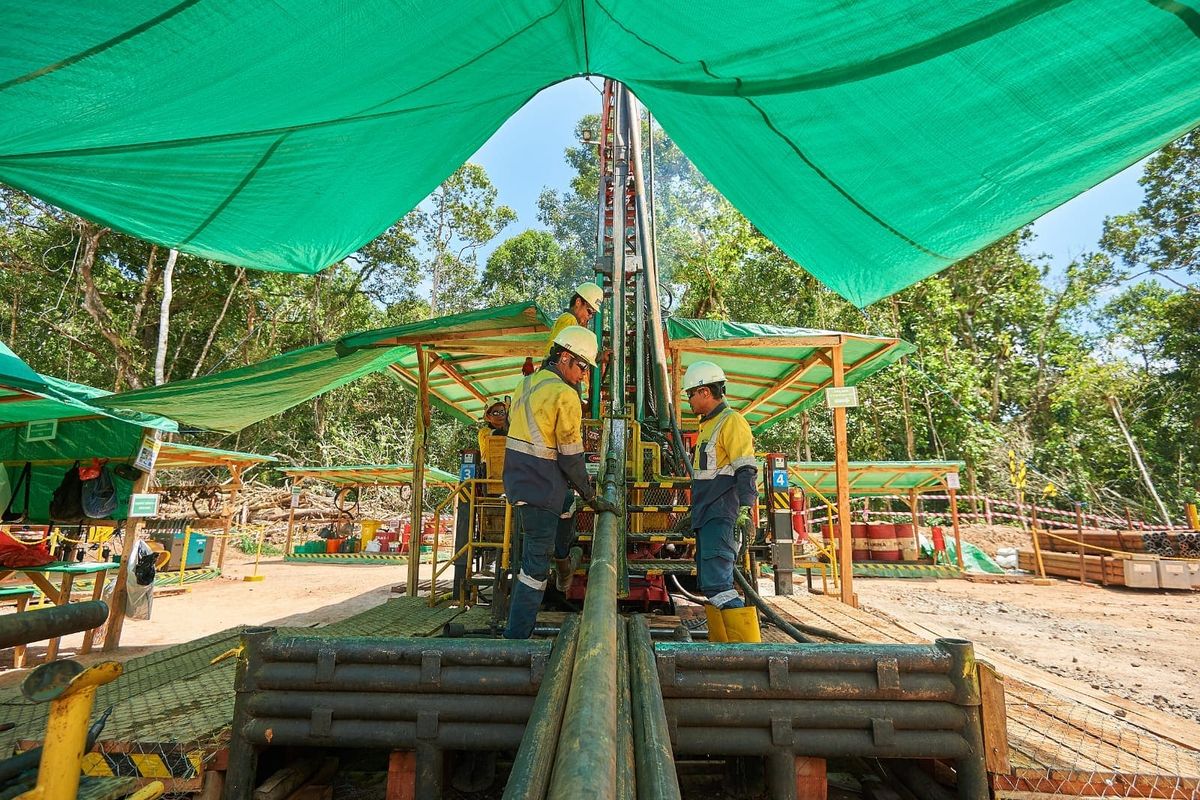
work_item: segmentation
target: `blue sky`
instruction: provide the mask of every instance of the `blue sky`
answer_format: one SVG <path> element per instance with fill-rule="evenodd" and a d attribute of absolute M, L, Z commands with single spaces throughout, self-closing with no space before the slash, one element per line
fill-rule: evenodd
<path fill-rule="evenodd" d="M 541 92 L 507 122 L 470 160 L 484 166 L 499 191 L 499 201 L 512 207 L 518 214 L 518 221 L 506 230 L 501 239 L 525 229 L 538 227 L 536 201 L 543 187 L 565 188 L 572 175 L 563 158 L 563 150 L 574 142 L 574 127 L 581 115 L 599 112 L 601 79 L 595 77 L 594 83 L 578 78 L 560 83 Z M 1143 169 L 1137 164 L 1043 216 L 1033 227 L 1037 237 L 1028 255 L 1047 255 L 1056 269 L 1061 269 L 1084 252 L 1096 250 L 1104 218 L 1133 210 L 1141 200 L 1141 190 L 1137 183 Z"/>

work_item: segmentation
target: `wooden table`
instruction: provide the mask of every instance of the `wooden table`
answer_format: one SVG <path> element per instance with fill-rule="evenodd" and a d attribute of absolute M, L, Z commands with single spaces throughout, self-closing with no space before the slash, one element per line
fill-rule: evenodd
<path fill-rule="evenodd" d="M 101 600 L 107 572 L 120 565 L 110 562 L 52 562 L 43 566 L 13 569 L 0 568 L 0 581 L 17 571 L 24 573 L 51 603 L 64 606 L 70 602 L 75 577 L 81 575 L 95 575 L 91 600 Z M 56 659 L 61 637 L 56 637 L 49 640 L 45 661 L 50 662 Z M 82 648 L 78 651 L 80 655 L 90 652 L 93 645 L 96 629 L 85 631 Z M 48 576 L 61 575 L 60 584 L 57 588 Z"/>

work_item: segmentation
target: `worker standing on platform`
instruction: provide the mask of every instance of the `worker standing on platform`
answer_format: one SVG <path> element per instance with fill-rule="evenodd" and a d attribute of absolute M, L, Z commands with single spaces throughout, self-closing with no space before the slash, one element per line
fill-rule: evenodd
<path fill-rule="evenodd" d="M 599 310 L 604 297 L 602 288 L 594 282 L 584 282 L 577 287 L 568 305 L 568 309 L 557 318 L 550 332 L 546 352 L 547 356 L 558 334 L 570 326 L 578 326 L 587 328 L 591 320 Z"/>
<path fill-rule="evenodd" d="M 480 459 L 487 469 L 489 477 L 498 477 L 499 470 L 489 463 L 487 441 L 492 437 L 505 437 L 508 433 L 508 408 L 504 399 L 497 399 L 488 406 L 484 414 L 484 424 L 479 428 L 477 436 L 478 449 L 480 453 Z"/>
<path fill-rule="evenodd" d="M 700 417 L 700 429 L 693 457 L 691 526 L 696 538 L 696 564 L 700 590 L 708 600 L 705 605 L 710 641 L 760 641 L 757 613 L 753 606 L 747 607 L 735 589 L 733 573 L 738 552 L 738 533 L 743 531 L 758 494 L 756 483 L 757 467 L 751 430 L 744 417 L 729 407 L 724 400 L 726 377 L 722 369 L 712 362 L 702 361 L 689 365 L 682 383 L 692 410 Z"/>
<path fill-rule="evenodd" d="M 598 346 L 594 333 L 580 326 L 567 326 L 556 335 L 540 369 L 522 380 L 512 405 L 505 458 L 504 487 L 508 500 L 514 507 L 521 559 L 512 592 L 505 638 L 516 639 L 530 638 L 548 581 L 550 557 L 554 554 L 558 588 L 566 593 L 582 553 L 578 548 L 570 549 L 574 536 L 574 489 L 598 512 L 615 512 L 617 507 L 595 494 L 585 469 L 582 435 L 582 415 L 578 386 L 589 368 L 595 367 Z"/>

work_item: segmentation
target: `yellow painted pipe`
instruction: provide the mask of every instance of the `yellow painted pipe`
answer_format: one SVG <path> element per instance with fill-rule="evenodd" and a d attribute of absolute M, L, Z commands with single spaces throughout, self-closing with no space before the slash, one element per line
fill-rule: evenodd
<path fill-rule="evenodd" d="M 160 781 L 153 781 L 127 797 L 126 800 L 154 800 L 162 795 L 165 791 L 165 785 Z"/>
<path fill-rule="evenodd" d="M 123 666 L 113 660 L 94 665 L 74 677 L 58 697 L 51 701 L 36 787 L 19 796 L 17 800 L 76 800 L 81 776 L 81 763 L 86 743 L 90 717 L 97 688 L 114 680 L 122 674 Z"/>

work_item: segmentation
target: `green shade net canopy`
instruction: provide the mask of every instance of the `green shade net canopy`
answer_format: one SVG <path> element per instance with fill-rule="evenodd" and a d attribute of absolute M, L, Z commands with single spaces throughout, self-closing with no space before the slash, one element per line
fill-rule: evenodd
<path fill-rule="evenodd" d="M 409 464 L 393 464 L 391 465 L 352 465 L 321 467 L 281 467 L 277 470 L 295 480 L 302 479 L 312 479 L 319 480 L 339 486 L 386 486 L 411 484 L 413 480 L 413 466 Z M 435 483 L 453 485 L 458 484 L 458 479 L 455 475 L 427 464 L 424 469 L 426 484 Z"/>
<path fill-rule="evenodd" d="M 430 364 L 429 383 L 431 401 L 463 422 L 477 422 L 490 399 L 511 393 L 521 375 L 521 368 L 527 356 L 540 361 L 550 328 L 544 314 L 532 303 L 526 302 L 452 315 L 405 325 L 347 335 L 335 341 L 293 351 L 258 363 L 211 375 L 105 397 L 98 401 L 111 408 L 162 414 L 192 427 L 231 433 L 372 373 L 385 371 L 414 391 L 418 382 L 417 346 L 428 351 Z"/>
<path fill-rule="evenodd" d="M 248 0 L 131 0 L 118 4 L 66 0 L 54 3 L 6 3 L 0 10 L 0 180 L 106 225 L 186 252 L 259 269 L 313 273 L 353 252 L 411 209 L 539 90 L 574 75 L 605 75 L 626 82 L 715 186 L 800 265 L 855 304 L 864 305 L 938 271 L 1108 177 L 1193 127 L 1200 118 L 1200 10 L 1196 0 L 979 0 L 950 3 L 903 0 L 650 3 L 632 0 L 445 0 L 259 3 Z"/>
<path fill-rule="evenodd" d="M 726 397 L 729 405 L 743 414 L 755 432 L 760 432 L 823 401 L 825 388 L 833 385 L 831 349 L 838 345 L 842 346 L 845 385 L 852 386 L 914 351 L 915 347 L 901 339 L 815 329 L 671 317 L 666 322 L 672 368 L 680 374 L 696 361 L 710 361 L 721 367 L 727 376 Z M 686 399 L 682 395 L 677 399 L 682 409 L 688 408 Z"/>
<path fill-rule="evenodd" d="M 946 475 L 957 475 L 966 466 L 964 461 L 906 461 L 852 462 L 848 466 L 850 496 L 905 495 L 912 490 L 921 493 L 947 490 Z M 836 466 L 834 462 L 800 462 L 788 465 L 788 475 L 792 486 L 811 494 L 819 494 L 832 498 L 836 492 Z"/>

